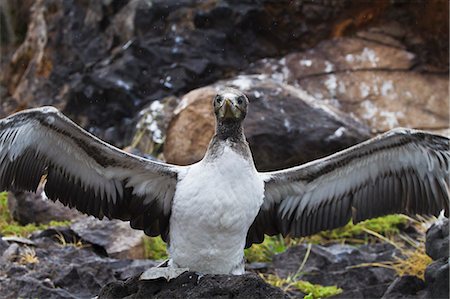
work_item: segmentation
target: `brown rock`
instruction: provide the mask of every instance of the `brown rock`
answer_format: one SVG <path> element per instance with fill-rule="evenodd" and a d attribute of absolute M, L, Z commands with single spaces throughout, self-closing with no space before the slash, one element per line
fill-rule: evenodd
<path fill-rule="evenodd" d="M 291 75 L 287 79 L 288 82 L 294 82 L 302 78 L 323 73 L 327 73 L 373 69 L 383 69 L 408 70 L 413 66 L 415 55 L 403 49 L 382 44 L 355 38 L 341 38 L 324 41 L 314 48 L 305 52 L 295 53 L 287 55 L 285 59 L 285 63 L 288 68 Z"/>
<path fill-rule="evenodd" d="M 166 140 L 164 150 L 164 158 L 169 162 L 181 165 L 189 165 L 202 159 L 210 140 L 213 135 L 215 126 L 214 119 L 214 115 L 211 109 L 211 102 L 213 97 L 217 91 L 212 87 L 204 87 L 192 91 L 185 95 L 176 110 L 167 130 Z"/>
<path fill-rule="evenodd" d="M 363 71 L 338 74 L 305 79 L 300 82 L 303 87 L 318 98 L 323 100 L 332 101 L 337 98 L 337 106 L 344 111 L 354 115 L 377 132 L 382 132 L 400 126 L 417 128 L 429 130 L 444 128 L 449 124 L 448 105 L 448 78 L 436 75 L 427 75 L 406 71 L 393 72 L 387 71 L 378 72 L 372 71 Z"/>
<path fill-rule="evenodd" d="M 416 56 L 401 48 L 355 38 L 341 38 L 323 42 L 309 51 L 290 54 L 279 60 L 261 60 L 248 73 L 261 73 L 280 82 L 300 86 L 313 96 L 318 101 L 331 104 L 338 109 L 355 117 L 371 128 L 373 132 L 382 132 L 399 126 L 435 130 L 448 127 L 449 120 L 448 89 L 448 76 L 428 73 L 422 73 L 411 70 Z"/>
<path fill-rule="evenodd" d="M 367 128 L 325 103 L 318 103 L 304 91 L 296 87 L 278 83 L 276 81 L 256 76 L 240 76 L 229 81 L 220 82 L 215 85 L 198 89 L 187 94 L 180 103 L 169 126 L 164 152 L 167 162 L 184 165 L 194 163 L 203 157 L 215 126 L 211 103 L 213 97 L 219 89 L 225 86 L 233 86 L 242 90 L 247 94 L 251 103 L 247 117 L 244 122 L 246 136 L 251 148 L 257 168 L 261 170 L 272 170 L 296 165 L 331 153 L 367 139 L 370 135 Z"/>

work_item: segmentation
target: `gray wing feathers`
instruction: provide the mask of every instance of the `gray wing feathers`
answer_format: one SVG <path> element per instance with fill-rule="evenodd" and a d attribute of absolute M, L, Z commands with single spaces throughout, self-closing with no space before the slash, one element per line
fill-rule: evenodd
<path fill-rule="evenodd" d="M 58 200 L 70 207 L 74 207 L 83 212 L 100 218 L 104 217 L 130 220 L 132 227 L 143 229 L 149 235 L 162 234 L 166 239 L 172 198 L 175 191 L 178 169 L 174 166 L 155 162 L 131 155 L 103 142 L 82 129 L 52 107 L 43 107 L 18 113 L 0 121 L 0 190 L 20 190 L 35 191 L 42 179 L 46 180 L 45 189 L 46 195 L 53 200 Z"/>
<path fill-rule="evenodd" d="M 265 201 L 248 235 L 247 246 L 264 238 L 263 233 L 270 234 L 280 233 L 284 235 L 305 236 L 345 225 L 351 218 L 355 222 L 388 214 L 397 213 L 437 215 L 443 208 L 448 216 L 449 204 L 448 183 L 450 154 L 449 149 L 449 139 L 420 131 L 403 129 L 396 129 L 336 154 L 290 169 L 261 174 L 266 182 L 265 189 Z M 255 227 L 265 223 L 266 228 Z M 265 220 L 258 219 L 264 217 L 268 218 Z"/>

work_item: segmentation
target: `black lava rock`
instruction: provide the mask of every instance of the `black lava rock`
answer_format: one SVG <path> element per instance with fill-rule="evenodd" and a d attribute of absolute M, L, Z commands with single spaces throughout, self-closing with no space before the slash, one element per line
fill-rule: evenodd
<path fill-rule="evenodd" d="M 81 217 L 82 214 L 74 209 L 63 206 L 60 202 L 53 202 L 45 197 L 41 188 L 36 193 L 28 192 L 10 192 L 8 195 L 8 206 L 11 216 L 22 225 L 26 225 L 31 223 L 38 224 L 46 224 L 53 220 L 56 221 L 72 220 L 78 217 Z"/>
<path fill-rule="evenodd" d="M 425 288 L 425 284 L 424 281 L 415 276 L 406 275 L 396 278 L 394 281 L 388 288 L 384 294 L 382 298 L 388 299 L 395 298 L 410 298 L 413 296 L 417 295 L 417 293 Z"/>
<path fill-rule="evenodd" d="M 342 244 L 329 244 L 325 246 L 317 245 L 313 244 L 309 256 L 303 268 L 304 274 L 299 279 L 326 286 L 335 285 L 343 289 L 343 293 L 339 294 L 334 298 L 378 298 L 382 297 L 384 293 L 394 279 L 395 275 L 395 271 L 391 269 L 376 267 L 358 267 L 359 264 L 378 262 L 389 260 L 393 260 L 398 253 L 396 248 L 389 244 L 374 244 L 358 246 L 353 246 Z M 276 273 L 282 277 L 286 277 L 297 272 L 304 258 L 307 251 L 307 245 L 303 244 L 288 249 L 283 253 L 276 255 L 273 259 L 273 267 Z M 301 295 L 296 293 L 292 295 L 299 296 Z"/>
<path fill-rule="evenodd" d="M 134 276 L 155 265 L 156 262 L 149 260 L 120 260 L 106 257 L 102 254 L 98 254 L 98 250 L 92 245 L 85 243 L 81 246 L 70 243 L 77 240 L 76 235 L 69 229 L 50 229 L 31 237 L 35 243 L 33 247 L 38 263 L 27 263 L 0 257 L 0 272 L 3 276 L 0 280 L 0 298 L 91 298 L 97 295 L 101 288 L 111 281 L 124 280 Z M 54 239 L 56 234 L 65 240 L 65 246 Z M 9 246 L 17 246 L 19 251 L 25 246 L 14 243 Z"/>
<path fill-rule="evenodd" d="M 448 257 L 444 257 L 432 263 L 426 268 L 425 275 L 425 281 L 429 295 L 429 298 L 449 298 L 449 264 L 450 262 Z"/>
<path fill-rule="evenodd" d="M 444 257 L 449 257 L 449 223 L 448 219 L 444 219 L 443 221 L 439 221 L 432 225 L 428 230 L 426 234 L 426 241 L 425 245 L 426 249 L 426 253 L 434 260 L 440 259 Z"/>
<path fill-rule="evenodd" d="M 193 272 L 187 272 L 168 282 L 164 279 L 142 281 L 136 276 L 124 282 L 113 282 L 106 285 L 99 294 L 98 299 L 115 298 L 175 298 L 185 299 L 188 298 L 251 298 L 289 298 L 281 290 L 270 285 L 254 274 L 247 274 L 238 276 L 226 275 L 210 275 L 200 276 Z"/>

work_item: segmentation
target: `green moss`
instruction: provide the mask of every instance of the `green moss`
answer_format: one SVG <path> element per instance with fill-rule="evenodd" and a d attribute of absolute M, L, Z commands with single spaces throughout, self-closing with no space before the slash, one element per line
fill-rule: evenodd
<path fill-rule="evenodd" d="M 10 222 L 11 220 L 11 219 L 8 208 L 7 201 L 7 192 L 3 192 L 1 193 L 0 194 L 0 222 Z"/>
<path fill-rule="evenodd" d="M 146 258 L 154 260 L 161 260 L 166 259 L 168 258 L 167 249 L 166 243 L 160 238 L 162 237 L 148 237 L 146 235 L 143 239 L 144 247 L 144 254 L 145 258 Z"/>
<path fill-rule="evenodd" d="M 391 236 L 400 232 L 399 228 L 406 225 L 408 221 L 407 217 L 400 215 L 387 215 L 389 216 L 380 217 L 364 221 L 357 224 L 354 224 L 350 221 L 346 226 L 329 231 L 321 232 L 317 235 L 323 238 L 331 240 L 342 240 L 360 237 L 366 234 L 364 230 L 370 230 L 374 232 L 378 233 L 384 236 Z"/>
<path fill-rule="evenodd" d="M 342 293 L 342 289 L 341 289 L 336 286 L 324 286 L 316 284 L 313 284 L 307 281 L 301 280 L 295 280 L 294 276 L 289 276 L 286 278 L 280 278 L 279 276 L 271 274 L 265 275 L 260 274 L 260 278 L 261 277 L 268 283 L 276 287 L 281 288 L 284 292 L 295 289 L 307 295 L 303 298 L 313 299 L 324 298 L 336 295 Z"/>
<path fill-rule="evenodd" d="M 292 286 L 296 288 L 302 292 L 303 293 L 308 294 L 303 298 L 306 299 L 313 299 L 324 298 L 336 295 L 342 293 L 342 289 L 337 287 L 338 286 L 324 286 L 316 284 L 313 284 L 307 281 L 300 280 L 293 283 Z"/>
<path fill-rule="evenodd" d="M 19 224 L 11 218 L 8 207 L 7 200 L 7 194 L 8 193 L 4 192 L 0 194 L 0 234 L 5 236 L 9 236 L 13 235 L 26 237 L 34 231 L 48 229 L 46 228 L 57 226 L 66 226 L 70 225 L 70 221 L 52 221 L 47 224 L 39 224 L 41 225 L 30 224 L 23 226 Z"/>

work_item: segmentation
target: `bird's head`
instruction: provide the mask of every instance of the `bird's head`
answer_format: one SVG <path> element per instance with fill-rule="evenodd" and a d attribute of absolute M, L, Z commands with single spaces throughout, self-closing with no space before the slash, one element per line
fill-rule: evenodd
<path fill-rule="evenodd" d="M 213 105 L 217 121 L 220 123 L 235 122 L 242 122 L 247 114 L 247 107 L 249 102 L 247 97 L 243 93 L 238 90 L 230 88 L 226 88 L 218 93 L 213 100 Z"/>

